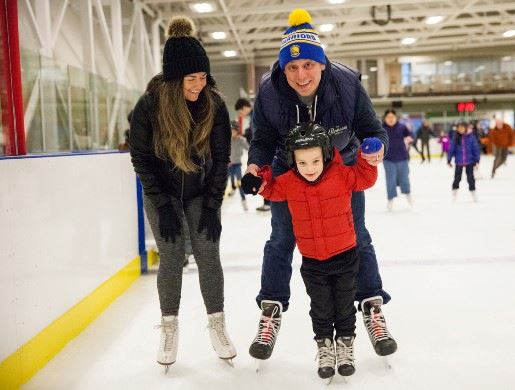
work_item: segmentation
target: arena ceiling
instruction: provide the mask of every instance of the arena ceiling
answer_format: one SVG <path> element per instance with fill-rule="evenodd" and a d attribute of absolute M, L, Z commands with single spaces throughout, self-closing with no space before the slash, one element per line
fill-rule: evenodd
<path fill-rule="evenodd" d="M 203 0 L 189 1 L 167 0 L 141 0 L 145 7 L 160 17 L 164 29 L 170 17 L 181 14 L 191 17 L 197 25 L 199 36 L 213 62 L 269 64 L 276 58 L 282 34 L 287 26 L 288 13 L 295 8 L 306 8 L 311 14 L 317 30 L 329 30 L 320 34 L 328 56 L 338 59 L 389 56 L 451 54 L 462 55 L 474 55 L 479 52 L 488 53 L 509 54 L 515 52 L 515 0 L 448 0 L 444 1 L 404 0 L 375 1 L 367 0 L 321 0 L 317 1 L 271 0 Z M 196 12 L 195 8 L 197 3 L 209 4 L 212 10 L 207 12 Z M 212 33 L 225 33 L 226 39 L 215 39 Z M 225 57 L 223 53 L 228 51 L 235 56 Z"/>

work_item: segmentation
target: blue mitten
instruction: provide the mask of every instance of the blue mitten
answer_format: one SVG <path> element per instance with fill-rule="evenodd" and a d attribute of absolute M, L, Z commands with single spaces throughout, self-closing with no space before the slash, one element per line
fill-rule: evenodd
<path fill-rule="evenodd" d="M 382 141 L 375 137 L 371 137 L 369 138 L 365 138 L 361 144 L 361 148 L 362 152 L 366 154 L 370 154 L 378 152 L 381 148 L 383 144 L 382 145 Z"/>

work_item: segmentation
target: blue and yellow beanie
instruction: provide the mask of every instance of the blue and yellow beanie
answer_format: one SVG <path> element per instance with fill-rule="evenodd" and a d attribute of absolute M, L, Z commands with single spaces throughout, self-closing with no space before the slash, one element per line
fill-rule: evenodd
<path fill-rule="evenodd" d="M 289 16 L 289 27 L 283 35 L 279 56 L 279 65 L 283 70 L 287 63 L 293 60 L 302 59 L 310 59 L 322 64 L 326 63 L 325 55 L 319 39 L 318 33 L 311 24 L 311 16 L 305 9 L 294 9 Z"/>

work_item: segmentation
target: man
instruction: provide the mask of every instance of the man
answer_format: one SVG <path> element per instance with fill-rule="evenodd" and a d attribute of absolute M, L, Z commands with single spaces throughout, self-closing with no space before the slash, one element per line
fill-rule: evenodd
<path fill-rule="evenodd" d="M 237 113 L 237 120 L 239 124 L 240 130 L 240 134 L 244 136 L 250 144 L 252 136 L 250 123 L 252 116 L 252 107 L 251 103 L 248 99 L 242 98 L 238 98 L 235 104 L 235 110 Z"/>
<path fill-rule="evenodd" d="M 514 138 L 513 129 L 501 119 L 496 119 L 495 123 L 496 123 L 495 127 L 490 132 L 490 138 L 491 142 L 494 147 L 494 153 L 495 157 L 491 174 L 491 178 L 494 178 L 497 169 L 506 161 L 508 153 L 508 148 L 512 146 Z"/>
<path fill-rule="evenodd" d="M 422 159 L 421 163 L 425 162 L 424 150 L 427 149 L 427 158 L 429 163 L 431 159 L 429 143 L 430 139 L 434 134 L 429 121 L 424 120 L 422 125 L 419 129 L 414 143 L 415 145 L 420 138 L 421 144 L 420 154 Z"/>
<path fill-rule="evenodd" d="M 311 121 L 318 123 L 326 128 L 334 146 L 338 148 L 345 164 L 353 166 L 360 141 L 367 137 L 377 137 L 384 143 L 377 153 L 367 155 L 367 163 L 377 166 L 383 159 L 389 138 L 376 117 L 369 97 L 360 82 L 359 74 L 340 64 L 332 63 L 326 58 L 317 33 L 310 24 L 311 19 L 306 10 L 295 10 L 290 15 L 290 28 L 284 33 L 278 61 L 273 65 L 272 71 L 263 76 L 254 109 L 253 125 L 254 135 L 250 148 L 247 172 L 242 181 L 242 186 L 255 194 L 261 190 L 257 173 L 261 166 L 272 164 L 273 174 L 277 176 L 287 171 L 288 166 L 284 148 L 285 137 L 297 123 Z M 248 352 L 257 359 L 270 358 L 280 326 L 282 312 L 288 309 L 290 294 L 291 265 L 295 243 L 290 215 L 286 202 L 271 202 L 272 233 L 264 248 L 261 282 L 261 289 L 256 300 L 262 311 L 258 333 Z M 376 353 L 383 356 L 395 352 L 398 346 L 387 330 L 381 306 L 390 300 L 390 296 L 383 289 L 373 246 L 364 222 L 365 201 L 363 192 L 354 192 L 352 198 L 352 208 L 360 258 L 360 266 L 356 299 L 360 304 L 366 326 Z"/>
<path fill-rule="evenodd" d="M 244 136 L 250 145 L 252 138 L 252 129 L 251 122 L 247 121 L 252 119 L 252 108 L 251 104 L 249 100 L 244 98 L 239 98 L 235 104 L 235 109 L 237 112 L 237 116 L 240 126 L 240 131 Z M 263 205 L 256 208 L 257 211 L 264 212 L 270 211 L 270 201 L 265 199 L 264 198 Z"/>

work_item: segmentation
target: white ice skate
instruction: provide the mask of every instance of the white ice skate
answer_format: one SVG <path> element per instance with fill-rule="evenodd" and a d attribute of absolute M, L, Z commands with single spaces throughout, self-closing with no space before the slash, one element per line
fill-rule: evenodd
<path fill-rule="evenodd" d="M 157 355 L 157 362 L 165 367 L 164 373 L 167 373 L 171 364 L 175 363 L 177 354 L 179 333 L 178 326 L 178 317 L 171 315 L 169 316 L 163 316 L 161 320 L 161 324 L 155 327 L 161 329 L 161 335 L 159 349 Z"/>
<path fill-rule="evenodd" d="M 410 207 L 413 207 L 413 199 L 411 195 L 412 194 L 406 194 L 406 198 L 408 203 Z"/>
<path fill-rule="evenodd" d="M 316 358 L 318 359 L 318 375 L 322 380 L 323 378 L 328 386 L 332 381 L 335 374 L 335 363 L 336 365 L 335 347 L 331 339 L 326 338 L 324 339 L 317 339 L 316 341 L 318 350 Z"/>
<path fill-rule="evenodd" d="M 234 367 L 232 360 L 236 355 L 236 350 L 227 333 L 225 322 L 225 317 L 223 312 L 208 314 L 208 327 L 212 345 L 219 358 L 223 360 L 232 367 Z"/>
<path fill-rule="evenodd" d="M 477 202 L 477 198 L 476 191 L 474 190 L 472 191 L 470 191 L 470 192 L 473 202 Z"/>
<path fill-rule="evenodd" d="M 344 382 L 348 383 L 347 382 L 347 377 L 354 374 L 355 370 L 354 355 L 354 337 L 338 337 L 336 341 L 336 357 L 338 373 L 344 377 Z"/>

